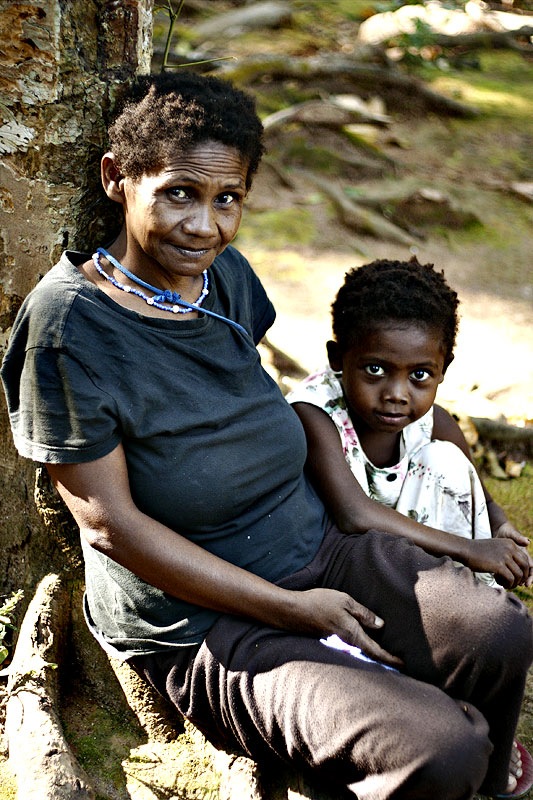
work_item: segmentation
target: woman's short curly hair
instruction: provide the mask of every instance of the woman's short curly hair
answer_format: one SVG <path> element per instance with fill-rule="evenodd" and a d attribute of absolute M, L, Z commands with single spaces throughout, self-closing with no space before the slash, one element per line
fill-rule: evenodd
<path fill-rule="evenodd" d="M 447 283 L 442 272 L 437 271 L 432 264 L 422 265 L 414 258 L 407 262 L 380 260 L 353 269 L 346 273 L 344 283 L 332 305 L 333 333 L 342 353 L 352 347 L 362 333 L 382 322 L 408 322 L 421 323 L 439 331 L 442 335 L 443 347 L 446 360 L 451 359 L 458 328 L 458 296 Z"/>
<path fill-rule="evenodd" d="M 252 98 L 225 81 L 212 77 L 202 76 L 187 69 L 138 77 L 123 99 L 120 112 L 109 129 L 109 145 L 123 174 L 136 179 L 161 167 L 167 158 L 207 140 L 214 140 L 237 149 L 248 164 L 247 189 L 251 184 L 251 180 L 257 169 L 264 149 L 262 141 L 263 129 Z"/>

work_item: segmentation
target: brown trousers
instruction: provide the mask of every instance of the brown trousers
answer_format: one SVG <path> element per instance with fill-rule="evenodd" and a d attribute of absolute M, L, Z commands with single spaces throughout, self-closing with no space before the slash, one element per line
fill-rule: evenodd
<path fill-rule="evenodd" d="M 488 795 L 505 790 L 510 754 L 524 689 L 526 673 L 533 657 L 531 621 L 524 606 L 514 595 L 479 583 L 467 568 L 455 566 L 449 558 L 433 558 L 405 538 L 375 531 L 357 536 L 345 536 L 332 526 L 312 564 L 280 583 L 297 591 L 319 586 L 344 590 L 385 620 L 384 628 L 371 634 L 386 650 L 403 658 L 405 669 L 401 675 L 324 646 L 317 638 L 293 634 L 235 617 L 221 616 L 200 646 L 136 658 L 134 666 L 216 745 L 241 750 L 258 761 L 281 758 L 302 770 L 309 769 L 347 789 L 360 800 L 383 800 L 390 798 L 460 800 L 469 798 L 479 789 Z"/>

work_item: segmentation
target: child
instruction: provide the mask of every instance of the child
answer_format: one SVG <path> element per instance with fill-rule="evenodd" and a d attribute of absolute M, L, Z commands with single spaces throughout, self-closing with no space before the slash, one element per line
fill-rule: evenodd
<path fill-rule="evenodd" d="M 468 445 L 456 421 L 434 402 L 437 390 L 452 359 L 457 327 L 457 294 L 447 285 L 442 273 L 413 259 L 409 262 L 379 260 L 348 272 L 332 307 L 334 340 L 327 343 L 329 367 L 307 378 L 288 397 L 304 426 L 308 442 L 308 470 L 339 527 L 348 534 L 378 528 L 408 537 L 434 555 L 447 555 L 477 571 L 478 577 L 490 584 L 498 583 L 508 588 L 533 583 L 532 561 L 526 549 L 529 540 L 516 530 L 482 484 L 471 461 Z"/>

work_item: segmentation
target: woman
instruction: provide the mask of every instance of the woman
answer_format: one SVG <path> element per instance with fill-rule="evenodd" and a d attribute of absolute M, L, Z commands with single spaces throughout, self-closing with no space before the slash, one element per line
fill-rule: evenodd
<path fill-rule="evenodd" d="M 281 758 L 332 777 L 361 798 L 467 798 L 477 789 L 514 792 L 519 768 L 509 765 L 526 672 L 531 660 L 531 623 L 523 606 L 513 597 L 477 584 L 468 571 L 426 554 L 404 538 L 380 534 L 345 537 L 328 520 L 323 507 L 304 475 L 305 439 L 299 420 L 261 367 L 255 345 L 274 321 L 274 310 L 247 262 L 229 244 L 238 230 L 244 199 L 262 152 L 261 127 L 250 99 L 222 81 L 181 73 L 140 79 L 129 101 L 110 130 L 110 151 L 102 158 L 102 181 L 107 195 L 122 206 L 125 222 L 116 241 L 93 255 L 67 252 L 27 299 L 18 318 L 2 369 L 16 445 L 22 454 L 44 463 L 80 527 L 86 565 L 86 618 L 93 633 L 110 653 L 126 659 L 218 745 L 238 746 L 255 759 Z M 324 646 L 319 637 L 334 634 L 402 673 Z"/>

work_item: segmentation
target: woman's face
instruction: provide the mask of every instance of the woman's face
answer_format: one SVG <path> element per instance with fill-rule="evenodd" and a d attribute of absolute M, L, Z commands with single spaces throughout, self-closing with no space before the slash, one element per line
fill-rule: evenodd
<path fill-rule="evenodd" d="M 247 164 L 237 150 L 216 141 L 205 141 L 186 152 L 169 159 L 165 165 L 155 173 L 146 174 L 135 180 L 127 177 L 121 178 L 126 238 L 126 253 L 122 261 L 140 277 L 149 276 L 149 282 L 157 283 L 157 277 L 171 280 L 179 276 L 194 277 L 210 266 L 213 261 L 235 237 L 241 220 L 243 202 L 246 194 Z"/>

